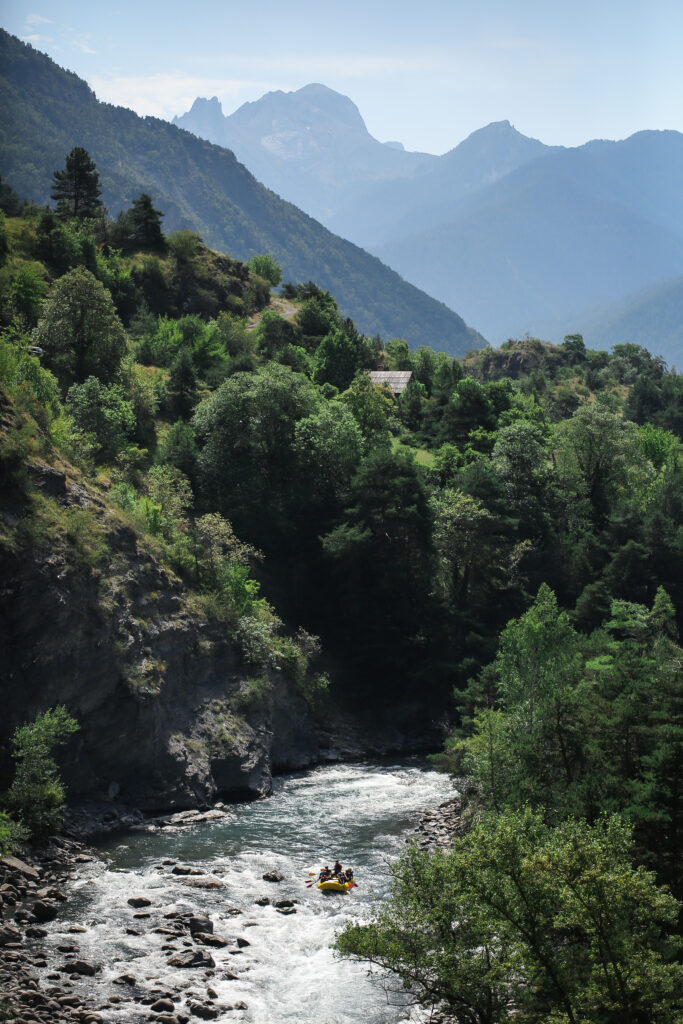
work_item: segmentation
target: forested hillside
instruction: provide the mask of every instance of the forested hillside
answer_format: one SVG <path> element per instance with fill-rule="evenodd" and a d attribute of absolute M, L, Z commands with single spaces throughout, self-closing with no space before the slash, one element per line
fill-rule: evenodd
<path fill-rule="evenodd" d="M 461 836 L 450 853 L 431 855 L 412 846 L 396 866 L 394 891 L 375 922 L 342 933 L 339 950 L 393 970 L 415 996 L 478 1023 L 497 1024 L 512 1010 L 528 1022 L 676 1021 L 681 974 L 676 962 L 676 899 L 680 882 L 681 651 L 677 640 L 683 606 L 682 379 L 640 345 L 591 352 L 577 334 L 555 346 L 531 337 L 457 359 L 431 348 L 369 337 L 342 315 L 332 294 L 311 282 L 270 292 L 282 273 L 273 257 L 262 253 L 246 265 L 210 249 L 191 231 L 163 233 L 163 214 L 143 192 L 112 222 L 100 207 L 98 171 L 87 152 L 77 149 L 57 160 L 52 185 L 55 210 L 23 203 L 6 185 L 0 191 L 0 568 L 5 646 L 1 672 L 10 717 L 1 728 L 6 752 L 12 725 L 64 699 L 78 704 L 81 730 L 66 757 L 83 793 L 106 784 L 109 758 L 128 766 L 123 795 L 153 805 L 221 792 L 265 793 L 270 779 L 265 736 L 275 765 L 309 764 L 317 748 L 294 727 L 343 712 L 422 736 L 440 719 L 456 727 L 440 763 L 466 779 Z M 369 379 L 369 370 L 409 371 L 411 380 L 399 395 Z M 3 805 L 26 823 L 27 803 L 14 787 Z M 114 709 L 115 729 L 102 728 L 102 707 Z M 0 816 L 0 842 L 11 826 Z"/>
<path fill-rule="evenodd" d="M 137 117 L 132 111 L 99 103 L 87 84 L 5 32 L 0 32 L 0 172 L 22 195 L 42 204 L 48 199 L 52 174 L 72 147 L 83 146 L 94 156 L 100 172 L 105 206 L 115 215 L 143 190 L 164 210 L 168 228 L 197 230 L 208 244 L 245 261 L 257 253 L 271 252 L 279 262 L 287 278 L 298 282 L 311 279 L 335 294 L 345 314 L 353 317 L 364 332 L 405 337 L 413 347 L 427 342 L 459 355 L 484 343 L 482 338 L 446 306 L 422 293 L 366 252 L 338 237 L 258 183 L 231 152 L 209 144 L 158 119 Z"/>

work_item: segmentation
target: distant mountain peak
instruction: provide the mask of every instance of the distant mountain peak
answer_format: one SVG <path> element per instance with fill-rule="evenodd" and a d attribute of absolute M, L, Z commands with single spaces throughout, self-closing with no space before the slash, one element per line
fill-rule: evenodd
<path fill-rule="evenodd" d="M 502 176 L 529 159 L 551 150 L 541 142 L 524 135 L 515 128 L 508 119 L 490 123 L 474 131 L 454 148 L 444 155 L 444 160 L 448 164 L 465 159 L 472 159 L 481 171 L 481 161 L 490 163 L 488 171 L 483 173 L 482 182 Z"/>
<path fill-rule="evenodd" d="M 223 114 L 222 106 L 217 96 L 214 96 L 209 99 L 201 97 L 197 97 L 194 101 L 191 108 L 191 112 L 196 112 L 203 109 L 206 110 L 212 110 L 218 113 Z"/>
<path fill-rule="evenodd" d="M 312 123 L 319 124 L 326 122 L 367 136 L 367 128 L 358 108 L 351 99 L 320 83 L 311 83 L 297 90 L 288 92 L 278 90 L 267 93 L 258 100 L 244 104 L 230 116 L 231 122 L 238 125 L 269 122 L 272 129 L 281 131 L 301 129 Z"/>
<path fill-rule="evenodd" d="M 463 142 L 467 142 L 469 139 L 480 140 L 488 138 L 506 140 L 515 139 L 526 140 L 534 142 L 538 141 L 529 137 L 518 131 L 510 121 L 506 120 L 494 121 L 471 133 Z"/>
<path fill-rule="evenodd" d="M 177 126 L 183 128 L 187 126 L 192 133 L 211 139 L 217 132 L 221 130 L 225 120 L 221 104 L 217 97 L 213 96 L 209 99 L 202 97 L 196 97 L 189 111 L 182 115 L 174 117 L 172 123 Z"/>

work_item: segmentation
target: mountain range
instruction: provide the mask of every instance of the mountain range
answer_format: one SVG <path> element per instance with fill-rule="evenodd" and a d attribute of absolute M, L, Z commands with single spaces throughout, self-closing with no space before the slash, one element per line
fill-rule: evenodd
<path fill-rule="evenodd" d="M 487 125 L 441 156 L 410 153 L 372 138 L 352 101 L 321 85 L 309 85 L 293 93 L 273 92 L 225 117 L 217 99 L 195 101 L 190 111 L 174 121 L 189 130 L 229 146 L 263 182 L 317 216 L 332 230 L 373 252 L 409 280 L 463 315 L 494 342 L 550 326 L 554 336 L 575 332 L 584 324 L 589 345 L 611 344 L 617 323 L 621 341 L 635 331 L 642 337 L 642 322 L 629 317 L 648 290 L 648 347 L 680 362 L 682 353 L 675 332 L 657 322 L 655 293 L 662 286 L 667 299 L 667 323 L 683 314 L 664 285 L 683 272 L 683 135 L 674 131 L 644 131 L 620 142 L 597 140 L 576 148 L 550 147 L 517 131 L 507 120 Z"/>
<path fill-rule="evenodd" d="M 231 152 L 156 118 L 141 118 L 129 110 L 100 102 L 85 82 L 8 33 L 0 29 L 0 174 L 24 197 L 41 204 L 48 201 L 54 170 L 64 166 L 66 154 L 76 145 L 86 148 L 96 163 L 101 180 L 104 203 L 112 214 L 129 207 L 133 199 L 145 191 L 164 213 L 165 230 L 188 228 L 198 231 L 208 245 L 242 260 L 269 251 L 283 268 L 284 279 L 299 282 L 311 280 L 334 294 L 344 315 L 352 317 L 364 333 L 405 338 L 412 347 L 425 343 L 456 355 L 485 344 L 484 339 L 449 308 L 425 294 L 356 245 L 337 236 L 289 202 L 284 201 L 257 181 Z M 401 153 L 386 146 L 387 154 Z"/>
<path fill-rule="evenodd" d="M 369 182 L 384 181 L 411 176 L 420 165 L 435 160 L 427 154 L 407 152 L 397 144 L 384 144 L 371 137 L 355 104 L 348 98 L 320 84 L 310 84 L 295 92 L 272 91 L 255 102 L 246 103 L 230 116 L 225 116 L 217 98 L 197 98 L 190 111 L 172 120 L 175 125 L 232 150 L 260 181 L 323 222 L 330 219 L 343 201 L 352 202 L 357 190 L 364 191 Z"/>

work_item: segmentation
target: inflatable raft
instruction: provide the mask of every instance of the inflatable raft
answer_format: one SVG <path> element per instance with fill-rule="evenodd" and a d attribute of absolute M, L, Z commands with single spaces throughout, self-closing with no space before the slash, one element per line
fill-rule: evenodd
<path fill-rule="evenodd" d="M 334 878 L 326 881 L 318 882 L 317 884 L 317 888 L 323 891 L 332 892 L 347 892 L 353 887 L 354 883 L 352 882 L 340 882 L 338 879 Z"/>

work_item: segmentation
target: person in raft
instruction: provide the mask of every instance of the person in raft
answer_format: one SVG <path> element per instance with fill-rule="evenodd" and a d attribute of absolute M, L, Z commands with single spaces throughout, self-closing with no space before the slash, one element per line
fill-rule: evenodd
<path fill-rule="evenodd" d="M 344 880 L 342 877 L 343 873 L 343 869 L 342 865 L 338 859 L 334 864 L 333 871 L 333 875 L 337 877 L 342 881 Z"/>

